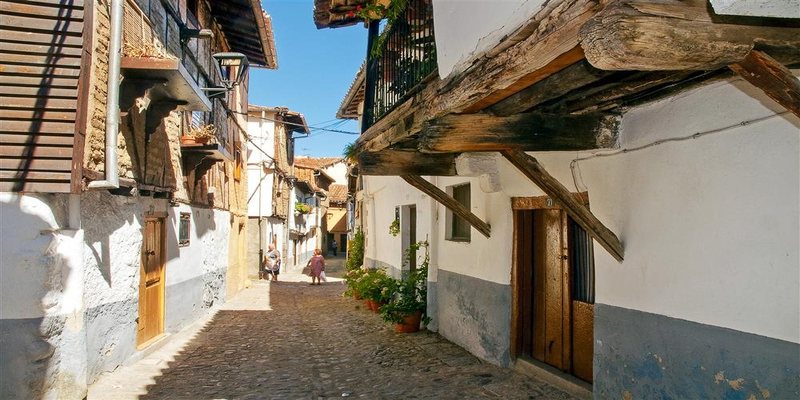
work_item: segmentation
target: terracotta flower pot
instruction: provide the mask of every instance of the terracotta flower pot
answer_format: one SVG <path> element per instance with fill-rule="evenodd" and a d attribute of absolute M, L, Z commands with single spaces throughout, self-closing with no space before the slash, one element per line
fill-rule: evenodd
<path fill-rule="evenodd" d="M 381 304 L 376 301 L 368 299 L 365 301 L 367 308 L 374 312 L 374 313 L 378 313 L 379 311 L 380 305 Z"/>
<path fill-rule="evenodd" d="M 419 331 L 421 319 L 422 311 L 417 311 L 413 314 L 409 315 L 405 317 L 402 323 L 395 324 L 395 331 L 399 333 L 411 333 Z"/>

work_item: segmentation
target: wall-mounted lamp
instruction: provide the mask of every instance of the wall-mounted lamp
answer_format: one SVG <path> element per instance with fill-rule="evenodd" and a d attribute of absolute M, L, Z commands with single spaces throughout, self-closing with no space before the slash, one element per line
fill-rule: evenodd
<path fill-rule="evenodd" d="M 206 91 L 209 98 L 215 98 L 224 97 L 226 93 L 232 90 L 243 81 L 249 66 L 248 60 L 244 54 L 236 52 L 225 52 L 221 53 L 216 53 L 212 55 L 216 63 L 217 70 L 220 77 L 222 86 L 207 87 L 201 88 Z"/>
<path fill-rule="evenodd" d="M 232 90 L 235 86 L 240 84 L 244 79 L 247 70 L 249 66 L 248 60 L 244 54 L 236 52 L 225 52 L 211 55 L 217 63 L 218 70 L 223 84 L 228 90 Z"/>

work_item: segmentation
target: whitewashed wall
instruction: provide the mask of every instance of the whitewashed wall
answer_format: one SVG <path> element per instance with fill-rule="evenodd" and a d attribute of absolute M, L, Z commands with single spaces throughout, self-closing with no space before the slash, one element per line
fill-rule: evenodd
<path fill-rule="evenodd" d="M 328 167 L 324 168 L 323 167 L 323 171 L 334 179 L 334 183 L 347 185 L 347 166 L 342 160 Z"/>
<path fill-rule="evenodd" d="M 271 121 L 252 116 L 250 116 L 247 125 L 248 134 L 252 141 L 247 143 L 248 152 L 247 161 L 248 202 L 248 217 L 268 216 L 272 214 L 272 202 L 273 174 L 265 170 L 264 165 L 271 166 L 273 161 L 266 155 L 261 150 L 274 158 L 275 140 L 275 124 Z M 265 118 L 274 119 L 275 113 L 265 113 Z"/>
<path fill-rule="evenodd" d="M 84 318 L 82 249 L 85 232 L 69 224 L 69 195 L 28 195 L 0 193 L 0 255 L 0 357 L 0 398 L 83 398 L 86 393 L 86 338 Z M 74 221 L 79 219 L 79 215 L 72 215 Z"/>
<path fill-rule="evenodd" d="M 464 70 L 475 57 L 493 47 L 539 11 L 547 1 L 543 0 L 475 0 L 466 2 L 462 0 L 434 0 L 433 4 L 435 24 L 434 23 L 439 76 L 445 78 L 453 73 Z M 558 3 L 557 0 L 549 3 Z"/>

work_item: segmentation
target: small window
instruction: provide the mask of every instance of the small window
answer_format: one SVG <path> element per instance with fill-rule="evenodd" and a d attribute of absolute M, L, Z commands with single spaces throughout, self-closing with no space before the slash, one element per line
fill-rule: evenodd
<path fill-rule="evenodd" d="M 242 171 L 243 167 L 243 160 L 240 149 L 235 151 L 234 170 L 234 178 L 237 182 L 241 180 Z"/>
<path fill-rule="evenodd" d="M 468 222 L 448 209 L 446 215 L 447 230 L 446 239 L 454 241 L 470 241 L 471 227 Z M 470 184 L 465 184 L 454 186 L 450 186 L 447 191 L 455 200 L 469 210 L 471 206 L 471 197 Z"/>
<path fill-rule="evenodd" d="M 571 292 L 573 300 L 591 304 L 595 303 L 595 271 L 592 239 L 586 231 L 571 218 L 568 218 L 568 240 L 569 254 L 572 282 L 572 288 Z"/>
<path fill-rule="evenodd" d="M 180 213 L 179 229 L 179 233 L 178 246 L 188 246 L 190 242 L 190 225 L 191 213 Z"/>

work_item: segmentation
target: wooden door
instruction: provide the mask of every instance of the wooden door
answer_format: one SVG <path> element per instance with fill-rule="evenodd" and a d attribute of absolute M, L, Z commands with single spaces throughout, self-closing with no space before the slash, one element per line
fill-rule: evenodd
<path fill-rule="evenodd" d="M 517 258 L 515 278 L 516 292 L 516 316 L 515 351 L 517 356 L 538 360 L 588 381 L 592 381 L 592 343 L 593 309 L 590 303 L 575 301 L 573 290 L 575 266 L 570 246 L 574 242 L 573 225 L 565 212 L 555 208 L 517 211 L 515 215 L 515 242 Z M 590 261 L 583 258 L 582 262 Z"/>
<path fill-rule="evenodd" d="M 139 289 L 139 311 L 137 341 L 137 345 L 141 347 L 163 333 L 164 319 L 164 295 L 165 289 L 164 266 L 164 218 L 146 218 L 145 222 L 142 252 L 141 273 Z"/>
<path fill-rule="evenodd" d="M 417 241 L 416 229 L 417 231 L 417 223 L 416 206 L 409 206 L 409 246 L 414 246 Z M 409 271 L 415 271 L 417 267 L 416 251 L 412 250 L 412 254 L 409 258 Z"/>

